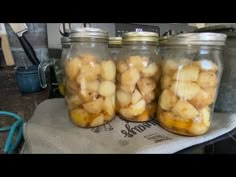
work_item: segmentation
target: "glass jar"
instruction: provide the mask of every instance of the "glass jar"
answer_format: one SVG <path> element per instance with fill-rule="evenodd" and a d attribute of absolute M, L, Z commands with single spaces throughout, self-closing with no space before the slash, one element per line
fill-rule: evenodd
<path fill-rule="evenodd" d="M 64 96 L 65 88 L 65 78 L 64 67 L 64 63 L 66 59 L 70 49 L 71 44 L 71 40 L 67 37 L 62 37 L 61 39 L 62 49 L 61 58 L 59 67 L 57 77 L 59 90 L 62 95 Z"/>
<path fill-rule="evenodd" d="M 225 45 L 226 35 L 217 33 L 187 33 L 170 37 L 166 40 L 160 41 L 160 48 L 163 61 L 162 66 L 161 89 L 161 94 L 159 98 L 157 114 L 157 119 L 162 127 L 169 131 L 182 135 L 195 136 L 205 134 L 208 130 L 211 124 L 211 119 L 213 114 L 215 101 L 217 96 L 219 86 L 223 68 L 222 57 L 223 46 Z"/>
<path fill-rule="evenodd" d="M 122 38 L 120 37 L 110 37 L 109 40 L 108 46 L 109 50 L 109 54 L 111 58 L 115 61 L 117 61 L 118 56 L 120 53 L 122 46 Z"/>
<path fill-rule="evenodd" d="M 158 44 L 158 34 L 151 32 L 127 32 L 122 37 L 122 49 L 117 62 L 117 81 L 116 104 L 116 111 L 120 116 L 120 117 L 129 121 L 140 122 L 147 121 L 154 118 L 156 111 L 159 88 L 160 68 L 160 61 L 158 57 L 158 52 L 157 48 Z"/>
<path fill-rule="evenodd" d="M 71 39 L 71 46 L 65 62 L 65 97 L 68 107 L 69 115 L 73 123 L 80 127 L 96 127 L 112 120 L 115 114 L 115 93 L 116 87 L 115 83 L 116 69 L 115 63 L 111 60 L 108 60 L 108 33 L 100 29 L 92 28 L 79 28 L 71 31 L 70 37 Z"/>

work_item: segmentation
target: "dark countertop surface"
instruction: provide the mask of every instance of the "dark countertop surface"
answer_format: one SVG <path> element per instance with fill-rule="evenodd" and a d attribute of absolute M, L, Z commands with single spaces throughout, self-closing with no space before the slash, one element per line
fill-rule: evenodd
<path fill-rule="evenodd" d="M 0 96 L 1 103 L 0 108 L 0 110 L 2 110 L 16 113 L 17 114 L 22 117 L 25 121 L 29 120 L 38 104 L 42 102 L 44 100 L 48 98 L 48 90 L 43 90 L 45 91 L 36 94 L 26 95 L 22 95 L 18 90 L 14 89 L 9 90 L 9 89 L 3 90 L 5 89 L 1 89 Z M 7 136 L 9 132 L 5 132 L 0 132 L 1 136 L 0 137 L 0 153 L 3 153 L 3 147 L 5 143 Z M 6 118 L 1 118 L 0 121 L 0 126 L 5 125 L 9 125 L 14 122 L 13 121 L 12 119 Z"/>
<path fill-rule="evenodd" d="M 236 154 L 236 127 L 235 129 L 227 133 L 212 140 L 187 148 L 176 153 L 179 154 Z"/>
<path fill-rule="evenodd" d="M 25 120 L 23 121 L 25 121 L 29 120 L 38 104 L 42 102 L 44 100 L 48 99 L 49 95 L 49 88 L 44 90 L 41 92 L 33 94 L 23 95 L 20 92 L 17 86 L 17 84 L 15 78 L 15 70 L 14 66 L 12 67 L 0 67 L 0 110 L 12 112 L 17 114 Z M 0 154 L 3 153 L 3 147 L 5 143 L 7 136 L 9 132 L 7 131 L 5 132 L 0 132 Z M 0 123 L 0 127 L 8 125 L 10 125 L 15 121 L 12 119 L 10 119 L 6 117 L 1 116 Z"/>

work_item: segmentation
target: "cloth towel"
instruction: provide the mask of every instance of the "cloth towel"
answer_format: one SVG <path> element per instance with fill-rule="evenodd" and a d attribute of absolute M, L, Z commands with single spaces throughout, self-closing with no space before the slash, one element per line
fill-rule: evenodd
<path fill-rule="evenodd" d="M 171 154 L 191 146 L 196 145 L 208 141 L 226 133 L 232 130 L 236 127 L 236 114 L 232 114 L 214 113 L 211 128 L 205 135 L 194 137 L 189 137 L 177 135 L 169 132 L 160 127 L 156 121 L 152 121 L 143 123 L 134 123 L 125 121 L 117 117 L 109 123 L 95 128 L 80 128 L 74 125 L 69 119 L 66 105 L 64 99 L 59 99 L 58 98 L 44 101 L 37 107 L 32 117 L 24 126 L 24 131 L 25 145 L 21 152 L 22 153 L 52 153 L 59 154 L 63 153 L 102 154 L 106 153 L 113 154 L 141 154 Z"/>

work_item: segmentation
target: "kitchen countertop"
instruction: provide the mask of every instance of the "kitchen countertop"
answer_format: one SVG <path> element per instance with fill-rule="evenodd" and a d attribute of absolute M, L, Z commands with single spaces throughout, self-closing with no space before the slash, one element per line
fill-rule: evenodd
<path fill-rule="evenodd" d="M 176 153 L 179 154 L 236 154 L 236 127 L 235 129 L 227 133 L 212 140 L 187 148 Z"/>
<path fill-rule="evenodd" d="M 32 116 L 34 111 L 38 104 L 39 104 L 43 101 L 49 98 L 50 92 L 50 87 L 49 87 L 38 93 L 25 95 L 22 95 L 19 90 L 15 79 L 15 66 L 3 66 L 5 67 L 0 66 L 0 81 L 1 79 L 0 86 L 0 110 L 2 110 L 16 113 L 24 119 L 24 121 L 28 121 L 31 117 Z M 3 147 L 5 143 L 7 136 L 9 132 L 5 132 L 0 132 L 1 136 L 0 137 L 0 154 L 3 153 Z M 14 120 L 13 119 L 5 118 L 1 117 L 0 122 L 0 126 L 3 126 L 12 124 Z"/>
<path fill-rule="evenodd" d="M 17 114 L 22 117 L 25 121 L 29 120 L 38 104 L 47 99 L 49 94 L 49 90 L 45 90 L 39 93 L 35 94 L 27 95 L 23 95 L 16 89 L 1 89 L 0 96 L 1 103 L 0 108 L 0 110 L 8 111 L 13 112 Z M 3 147 L 5 143 L 8 134 L 8 130 L 7 132 L 0 132 L 1 133 L 0 140 L 0 154 L 3 153 Z M 14 120 L 8 118 L 6 119 L 0 119 L 0 126 L 3 125 L 9 125 L 14 122 L 12 121 Z"/>

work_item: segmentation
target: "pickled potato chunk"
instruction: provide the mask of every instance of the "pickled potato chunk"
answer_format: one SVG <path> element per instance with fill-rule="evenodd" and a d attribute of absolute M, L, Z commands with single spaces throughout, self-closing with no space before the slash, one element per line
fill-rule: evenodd
<path fill-rule="evenodd" d="M 80 73 L 78 77 L 77 76 L 77 81 L 81 80 L 79 79 L 81 78 L 85 78 L 87 80 L 96 80 L 101 73 L 101 69 L 100 65 L 96 63 L 91 63 L 93 64 L 86 64 L 81 67 Z"/>
<path fill-rule="evenodd" d="M 172 80 L 170 76 L 166 75 L 164 75 L 161 79 L 161 86 L 162 90 L 167 89 L 171 86 L 171 82 Z"/>
<path fill-rule="evenodd" d="M 146 111 L 144 111 L 144 112 L 136 117 L 136 119 L 139 121 L 143 121 L 141 122 L 145 121 L 148 121 L 150 118 L 149 113 Z"/>
<path fill-rule="evenodd" d="M 181 68 L 178 69 L 173 76 L 173 80 L 184 81 L 197 81 L 198 79 L 199 72 L 199 68 L 196 66 L 186 65 L 188 66 L 185 66 Z"/>
<path fill-rule="evenodd" d="M 185 100 L 190 100 L 197 94 L 200 89 L 200 88 L 196 83 L 186 82 L 179 82 L 175 81 L 170 88 L 170 90 L 174 93 L 179 97 Z"/>
<path fill-rule="evenodd" d="M 149 78 L 143 78 L 139 80 L 137 84 L 139 90 L 143 96 L 146 95 L 151 92 L 156 88 L 156 83 L 153 79 Z"/>
<path fill-rule="evenodd" d="M 103 110 L 107 113 L 109 114 L 107 115 L 113 116 L 115 112 L 114 101 L 115 100 L 111 97 L 105 97 L 103 108 Z"/>
<path fill-rule="evenodd" d="M 152 77 L 155 81 L 159 83 L 159 81 L 161 77 L 161 71 L 159 65 L 157 65 L 159 69 L 157 71 Z M 143 76 L 144 76 L 144 75 L 143 74 Z"/>
<path fill-rule="evenodd" d="M 76 82 L 69 80 L 64 81 L 66 82 L 65 85 L 65 90 L 66 94 L 69 94 L 78 92 L 79 88 L 79 87 Z"/>
<path fill-rule="evenodd" d="M 177 98 L 172 92 L 167 89 L 163 91 L 160 97 L 160 101 L 159 103 L 162 109 L 166 110 L 170 110 L 175 104 L 177 102 Z"/>
<path fill-rule="evenodd" d="M 65 70 L 66 76 L 70 79 L 68 80 L 73 80 L 75 79 L 77 75 L 80 70 L 81 66 L 81 62 L 78 58 L 74 58 L 66 62 Z"/>
<path fill-rule="evenodd" d="M 116 67 L 114 62 L 110 60 L 106 61 L 102 61 L 101 64 L 101 75 L 104 80 L 112 81 L 115 80 L 116 72 Z"/>
<path fill-rule="evenodd" d="M 118 72 L 122 73 L 128 70 L 129 66 L 128 65 L 125 61 L 121 60 L 119 62 L 118 60 L 117 67 Z"/>
<path fill-rule="evenodd" d="M 111 96 L 115 94 L 115 90 L 116 88 L 114 83 L 110 81 L 102 81 L 99 85 L 98 89 L 98 93 L 103 96 L 107 97 Z"/>
<path fill-rule="evenodd" d="M 66 100 L 69 105 L 77 105 L 77 106 L 81 104 L 82 104 L 82 100 L 80 99 L 78 95 L 73 95 L 69 97 L 65 97 Z"/>
<path fill-rule="evenodd" d="M 99 81 L 97 80 L 93 80 L 95 81 L 85 81 L 85 84 L 86 90 L 96 92 L 98 91 L 99 83 Z"/>
<path fill-rule="evenodd" d="M 205 107 L 203 108 L 199 111 L 201 119 L 202 119 L 202 123 L 206 126 L 209 127 L 210 125 L 210 116 L 211 112 L 210 114 L 210 108 L 209 107 Z"/>
<path fill-rule="evenodd" d="M 128 106 L 130 107 L 120 109 L 120 113 L 125 117 L 132 118 L 130 117 L 136 116 L 141 114 L 145 111 L 146 105 L 145 101 L 142 99 L 135 104 Z"/>
<path fill-rule="evenodd" d="M 85 84 L 89 82 L 84 79 L 86 78 L 82 78 L 80 81 L 80 91 L 78 93 L 81 99 L 85 102 L 89 102 L 93 100 L 98 96 L 98 92 L 96 91 L 94 90 L 96 89 L 91 90 L 86 87 L 89 85 Z M 93 85 L 97 85 L 95 84 L 90 84 Z"/>
<path fill-rule="evenodd" d="M 160 73 L 160 70 L 158 65 L 154 62 L 152 63 L 150 63 L 147 67 L 142 70 L 142 73 L 143 77 L 151 77 L 158 73 Z"/>
<path fill-rule="evenodd" d="M 118 90 L 116 94 L 117 100 L 119 104 L 121 107 L 125 107 L 129 105 L 131 101 L 131 94 L 128 93 L 121 90 Z"/>
<path fill-rule="evenodd" d="M 145 99 L 146 104 L 148 104 L 152 102 L 155 98 L 156 96 L 154 91 L 150 92 L 147 94 L 143 96 L 144 101 Z"/>
<path fill-rule="evenodd" d="M 132 104 L 134 104 L 138 102 L 142 97 L 142 96 L 138 90 L 136 88 L 134 92 L 132 95 Z"/>
<path fill-rule="evenodd" d="M 168 59 L 163 63 L 163 67 L 162 70 L 163 68 L 163 73 L 171 76 L 172 75 L 177 71 L 179 65 L 178 62 L 173 59 Z"/>
<path fill-rule="evenodd" d="M 203 90 L 209 94 L 208 101 L 208 103 L 209 105 L 213 103 L 215 101 L 216 97 L 216 93 L 217 89 L 215 88 L 206 88 Z"/>
<path fill-rule="evenodd" d="M 171 129 L 173 128 L 182 129 L 180 130 L 185 129 L 185 130 L 188 129 L 189 125 L 190 125 L 189 123 L 190 121 L 182 119 L 181 117 L 175 115 L 171 112 L 161 112 L 160 115 L 160 119 L 161 123 L 163 123 L 166 127 Z"/>
<path fill-rule="evenodd" d="M 86 92 L 81 93 L 83 92 L 79 92 L 78 96 L 79 94 L 79 97 L 83 103 L 88 102 L 89 102 L 96 99 L 98 96 L 98 92 L 94 92 L 84 91 Z"/>
<path fill-rule="evenodd" d="M 128 84 L 130 85 L 121 85 L 120 88 L 122 90 L 129 93 L 133 93 L 136 87 L 135 86 L 137 85 L 133 84 Z"/>
<path fill-rule="evenodd" d="M 208 127 L 203 124 L 197 123 L 193 123 L 191 127 L 189 128 L 189 132 L 193 135 L 201 135 L 207 132 L 208 128 Z"/>
<path fill-rule="evenodd" d="M 124 118 L 133 119 L 134 117 L 133 113 L 132 115 L 132 110 L 131 110 L 128 108 L 121 108 L 119 111 L 119 112 Z"/>
<path fill-rule="evenodd" d="M 184 119 L 191 119 L 195 118 L 198 114 L 198 113 L 197 109 L 188 102 L 186 101 L 179 100 L 174 106 L 172 109 L 172 112 L 177 115 L 183 118 Z"/>
<path fill-rule="evenodd" d="M 215 73 L 211 72 L 201 72 L 199 75 L 198 81 L 197 82 L 200 87 L 205 88 L 212 87 L 216 87 L 217 83 L 217 77 Z"/>
<path fill-rule="evenodd" d="M 132 104 L 131 107 L 130 105 L 128 109 L 130 109 L 133 115 L 136 116 L 143 113 L 146 107 L 146 102 L 142 99 L 135 104 Z"/>
<path fill-rule="evenodd" d="M 202 89 L 200 89 L 196 95 L 189 101 L 192 105 L 199 109 L 204 107 L 207 106 L 212 103 L 212 99 L 208 93 Z"/>
<path fill-rule="evenodd" d="M 83 109 L 77 108 L 79 109 L 75 109 L 69 113 L 72 121 L 74 124 L 82 127 L 86 127 L 89 122 L 88 117 L 88 113 Z"/>
<path fill-rule="evenodd" d="M 135 68 L 131 68 L 129 69 L 123 73 L 121 75 L 121 84 L 124 85 L 135 85 L 140 78 L 140 74 L 138 70 Z"/>
<path fill-rule="evenodd" d="M 146 67 L 147 67 L 149 62 L 149 58 L 145 57 L 137 56 L 130 56 L 127 61 L 128 65 L 132 68 L 136 67 L 135 68 L 139 70 L 137 71 L 141 71 Z"/>
<path fill-rule="evenodd" d="M 101 98 L 99 98 L 95 100 L 87 103 L 83 104 L 83 107 L 85 110 L 86 111 L 89 113 L 94 114 L 98 114 L 102 111 L 103 105 L 103 99 Z"/>
<path fill-rule="evenodd" d="M 94 118 L 90 124 L 91 127 L 94 127 L 104 124 L 104 116 L 105 115 L 101 114 L 100 115 Z"/>

